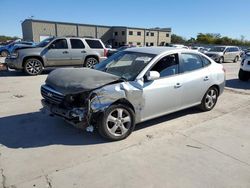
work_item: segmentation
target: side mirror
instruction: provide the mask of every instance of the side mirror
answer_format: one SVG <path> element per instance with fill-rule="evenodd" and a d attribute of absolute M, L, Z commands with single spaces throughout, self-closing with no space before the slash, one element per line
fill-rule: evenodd
<path fill-rule="evenodd" d="M 147 80 L 150 81 L 156 80 L 156 79 L 160 78 L 160 73 L 156 71 L 150 71 L 147 76 Z"/>
<path fill-rule="evenodd" d="M 55 47 L 55 44 L 51 44 L 48 48 L 49 49 L 55 49 L 56 45 Z"/>

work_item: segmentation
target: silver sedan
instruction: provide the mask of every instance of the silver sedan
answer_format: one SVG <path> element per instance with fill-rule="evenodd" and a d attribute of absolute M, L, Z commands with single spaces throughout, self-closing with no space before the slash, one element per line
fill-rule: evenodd
<path fill-rule="evenodd" d="M 225 84 L 225 72 L 222 65 L 217 63 L 210 58 L 198 52 L 191 50 L 162 47 L 144 47 L 140 48 L 131 48 L 116 54 L 96 66 L 95 70 L 91 69 L 57 70 L 49 75 L 44 86 L 42 86 L 42 94 L 46 100 L 42 103 L 51 109 L 56 107 L 53 103 L 53 98 L 50 100 L 46 93 L 53 93 L 60 94 L 60 100 L 70 98 L 73 102 L 67 101 L 69 105 L 55 110 L 57 112 L 63 111 L 64 114 L 56 114 L 65 118 L 78 125 L 94 125 L 102 136 L 111 140 L 120 140 L 125 138 L 130 135 L 134 128 L 135 124 L 190 107 L 197 106 L 204 111 L 208 111 L 213 109 L 219 96 L 223 92 Z M 84 96 L 85 100 L 78 100 L 77 96 Z M 86 101 L 80 105 L 74 101 Z M 65 114 L 70 114 L 66 117 Z"/>

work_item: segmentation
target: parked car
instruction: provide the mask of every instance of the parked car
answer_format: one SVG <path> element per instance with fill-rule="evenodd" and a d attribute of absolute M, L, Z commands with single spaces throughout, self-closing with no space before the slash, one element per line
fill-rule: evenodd
<path fill-rule="evenodd" d="M 200 47 L 194 46 L 192 47 L 191 48 L 191 49 L 199 52 L 203 53 L 207 52 L 207 49 L 203 47 Z"/>
<path fill-rule="evenodd" d="M 186 49 L 190 49 L 186 46 L 181 44 L 168 44 L 169 47 L 181 48 Z"/>
<path fill-rule="evenodd" d="M 23 70 L 30 75 L 37 75 L 41 73 L 44 68 L 51 67 L 60 67 L 65 66 L 84 67 L 92 68 L 96 64 L 107 58 L 106 57 L 107 51 L 104 45 L 100 39 L 87 38 L 67 37 L 58 37 L 56 38 L 52 37 L 46 39 L 40 43 L 34 48 L 28 47 L 22 47 L 14 51 L 6 60 L 8 67 L 12 69 Z"/>
<path fill-rule="evenodd" d="M 228 61 L 239 62 L 237 61 L 241 58 L 240 57 L 241 52 L 239 48 L 235 46 L 218 46 L 214 47 L 211 47 L 209 51 L 205 53 L 206 55 L 214 60 L 219 63 L 228 62 Z"/>
<path fill-rule="evenodd" d="M 112 140 L 120 140 L 125 138 L 130 135 L 136 124 L 148 120 L 180 110 L 194 106 L 198 106 L 204 111 L 208 111 L 213 109 L 219 96 L 223 92 L 225 83 L 225 73 L 222 65 L 215 62 L 201 53 L 182 49 L 163 47 L 142 47 L 140 48 L 131 48 L 117 53 L 95 67 L 97 69 L 89 69 L 83 68 L 79 69 L 69 68 L 58 69 L 51 72 L 46 79 L 45 84 L 41 86 L 42 104 L 47 109 L 53 114 L 63 118 L 77 127 L 84 128 L 93 125 L 103 137 Z"/>
<path fill-rule="evenodd" d="M 108 50 L 107 58 L 108 57 L 109 57 L 114 54 L 118 52 L 122 51 L 128 48 L 134 47 L 136 46 L 127 45 L 123 45 L 125 46 L 122 46 L 116 49 Z"/>
<path fill-rule="evenodd" d="M 250 52 L 246 52 L 241 62 L 240 71 L 239 69 L 238 78 L 242 81 L 248 81 L 250 78 Z"/>
<path fill-rule="evenodd" d="M 30 46 L 35 45 L 35 43 L 26 41 L 25 41 L 18 40 L 14 41 L 10 43 L 7 45 L 1 47 L 0 50 L 0 55 L 3 57 L 7 57 L 14 49 L 15 48 L 19 46 Z"/>

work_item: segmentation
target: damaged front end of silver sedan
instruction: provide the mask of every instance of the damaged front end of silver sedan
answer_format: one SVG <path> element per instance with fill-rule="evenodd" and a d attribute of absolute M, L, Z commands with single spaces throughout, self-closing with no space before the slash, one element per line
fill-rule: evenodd
<path fill-rule="evenodd" d="M 85 129 L 88 131 L 93 131 L 93 128 L 98 128 L 106 109 L 113 105 L 117 104 L 127 106 L 131 109 L 136 116 L 134 116 L 134 120 L 130 119 L 130 123 L 134 124 L 140 121 L 140 112 L 144 105 L 141 86 L 136 81 L 135 83 L 127 82 L 116 77 L 108 75 L 99 71 L 88 69 L 74 69 L 74 74 L 71 74 L 71 79 L 59 75 L 67 75 L 73 70 L 69 69 L 54 70 L 48 77 L 46 81 L 46 84 L 41 86 L 41 93 L 43 97 L 42 102 L 43 107 L 48 110 L 51 114 L 62 118 L 74 126 L 81 129 Z M 126 120 L 126 111 L 130 111 L 125 109 L 124 113 L 118 118 L 118 113 L 114 125 L 120 125 L 121 133 L 127 129 L 125 126 L 121 126 L 127 122 L 122 123 L 123 119 Z M 91 75 L 92 80 L 87 79 L 88 75 Z M 115 133 L 119 132 L 119 127 Z M 102 74 L 101 79 L 99 74 Z M 99 83 L 96 83 L 98 79 Z"/>

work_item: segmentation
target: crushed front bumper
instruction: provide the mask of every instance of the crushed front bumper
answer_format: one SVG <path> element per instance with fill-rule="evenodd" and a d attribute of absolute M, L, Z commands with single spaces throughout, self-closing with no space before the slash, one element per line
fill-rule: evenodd
<path fill-rule="evenodd" d="M 62 108 L 57 105 L 52 104 L 48 102 L 44 99 L 41 100 L 41 101 L 43 108 L 50 112 L 52 114 L 62 118 L 69 123 L 76 127 L 81 129 L 85 129 L 88 125 L 87 116 L 87 109 L 85 108 L 76 108 L 68 109 Z"/>

